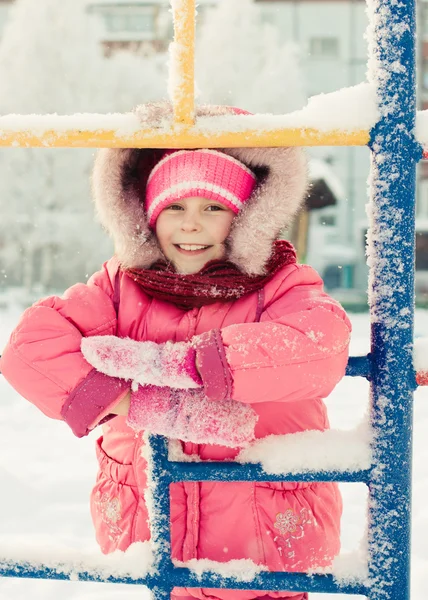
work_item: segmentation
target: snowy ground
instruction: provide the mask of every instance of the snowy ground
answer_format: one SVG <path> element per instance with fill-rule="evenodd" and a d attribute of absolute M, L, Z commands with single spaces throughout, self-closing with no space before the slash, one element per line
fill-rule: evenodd
<path fill-rule="evenodd" d="M 44 549 L 53 543 L 75 549 L 97 549 L 94 542 L 88 507 L 88 499 L 96 470 L 93 446 L 97 433 L 80 440 L 72 436 L 64 424 L 49 420 L 17 395 L 0 376 L 0 473 L 1 481 L 0 514 L 0 554 L 29 540 Z M 415 398 L 415 434 L 413 511 L 412 600 L 425 599 L 425 574 L 428 567 L 427 539 L 428 535 L 428 509 L 425 504 L 428 493 L 428 448 L 425 440 L 428 427 L 428 389 L 418 389 Z M 147 589 L 139 587 L 87 583 L 8 579 L 0 579 L 0 600 L 58 600 L 78 600 L 149 599 Z M 332 426 L 345 429 L 353 427 L 362 417 L 367 407 L 368 384 L 364 381 L 354 378 L 345 378 L 328 400 Z M 364 531 L 366 492 L 363 484 L 342 484 L 345 507 L 343 522 L 343 551 L 356 549 Z M 369 324 L 367 315 L 353 315 L 353 328 L 352 355 L 367 353 L 369 345 Z M 19 315 L 18 309 L 0 309 L 0 348 L 2 348 Z M 428 335 L 428 311 L 418 311 L 416 317 L 416 336 Z M 343 595 L 324 595 L 312 594 L 312 600 L 349 598 Z"/>

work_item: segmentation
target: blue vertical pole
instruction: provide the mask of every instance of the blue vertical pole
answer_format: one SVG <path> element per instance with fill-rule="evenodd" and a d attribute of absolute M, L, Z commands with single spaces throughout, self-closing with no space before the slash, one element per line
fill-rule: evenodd
<path fill-rule="evenodd" d="M 372 44 L 370 62 L 371 76 L 376 85 L 380 120 L 371 134 L 371 201 L 369 207 L 370 226 L 368 251 L 370 271 L 369 284 L 369 299 L 372 323 L 371 338 L 372 367 L 371 406 L 374 438 L 373 447 L 374 452 L 369 489 L 369 520 L 368 539 L 370 558 L 370 600 L 408 600 L 410 595 L 411 464 L 412 442 L 412 410 L 414 383 L 412 360 L 414 293 L 415 209 L 415 186 L 416 164 L 422 153 L 414 138 L 416 110 L 415 61 L 415 0 L 394 3 L 389 0 L 372 1 Z"/>
<path fill-rule="evenodd" d="M 167 439 L 157 435 L 150 435 L 147 443 L 148 473 L 148 496 L 146 500 L 149 508 L 149 515 L 151 539 L 154 555 L 155 582 L 151 590 L 155 600 L 170 600 L 170 595 L 173 587 L 172 580 L 173 566 L 171 560 L 170 506 L 170 499 L 169 488 L 171 481 L 170 473 L 163 468 L 168 461 L 168 444 Z"/>

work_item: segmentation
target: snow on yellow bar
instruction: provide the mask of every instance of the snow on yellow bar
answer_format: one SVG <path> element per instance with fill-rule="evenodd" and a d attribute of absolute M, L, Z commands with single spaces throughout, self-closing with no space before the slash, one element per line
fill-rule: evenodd
<path fill-rule="evenodd" d="M 242 147 L 321 146 L 363 146 L 369 143 L 369 133 L 366 129 L 347 132 L 338 130 L 322 131 L 311 128 L 283 128 L 268 130 L 258 130 L 250 129 L 233 132 L 227 131 L 205 132 L 195 128 L 180 128 L 140 130 L 129 135 L 112 130 L 87 131 L 83 130 L 67 130 L 61 131 L 50 129 L 33 131 L 0 130 L 0 146 L 23 147 L 72 147 L 161 148 L 211 148 Z"/>
<path fill-rule="evenodd" d="M 174 41 L 170 46 L 169 85 L 169 95 L 173 105 L 174 115 L 174 120 L 176 124 L 190 125 L 194 123 L 195 115 L 194 82 L 195 27 L 195 0 L 171 0 L 174 22 Z"/>

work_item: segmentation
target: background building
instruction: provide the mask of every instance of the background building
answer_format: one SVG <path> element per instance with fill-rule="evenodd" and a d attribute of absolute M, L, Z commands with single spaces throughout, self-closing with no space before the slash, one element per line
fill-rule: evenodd
<path fill-rule="evenodd" d="M 300 51 L 300 63 L 308 97 L 359 84 L 366 80 L 367 46 L 364 35 L 367 26 L 366 3 L 362 0 L 258 0 L 264 8 L 264 19 L 276 25 L 283 36 L 296 44 Z M 365 290 L 367 279 L 364 251 L 364 233 L 366 229 L 365 205 L 367 201 L 367 179 L 369 167 L 369 152 L 367 148 L 353 147 L 323 147 L 309 149 L 311 155 L 328 163 L 343 189 L 337 204 L 311 214 L 307 260 L 319 270 L 332 287 Z"/>
<path fill-rule="evenodd" d="M 105 56 L 110 56 L 121 50 L 128 50 L 146 55 L 155 52 L 163 52 L 167 50 L 168 44 L 173 34 L 172 20 L 167 7 L 165 0 L 140 0 L 136 1 L 112 0 L 93 0 L 88 3 L 88 12 L 98 16 L 99 33 Z"/>
<path fill-rule="evenodd" d="M 308 97 L 359 84 L 366 79 L 367 44 L 364 36 L 368 23 L 365 0 L 254 0 L 260 10 L 260 26 L 269 25 L 274 28 L 281 43 L 291 43 L 297 50 L 297 59 L 303 91 L 303 104 Z M 326 202 L 324 207 L 309 211 L 305 216 L 308 224 L 308 234 L 305 238 L 305 258 L 321 272 L 330 288 L 340 288 L 344 294 L 364 297 L 367 281 L 367 269 L 365 259 L 365 236 L 368 226 L 365 210 L 367 199 L 367 178 L 369 170 L 369 152 L 367 148 L 322 147 L 309 149 L 319 175 L 321 165 L 330 190 L 334 189 L 335 202 Z M 146 57 L 165 53 L 173 33 L 168 0 L 88 0 L 88 14 L 94 17 L 95 28 L 105 57 L 113 57 L 125 51 Z M 417 284 L 420 291 L 428 293 L 428 164 L 422 163 L 419 168 L 417 236 Z M 420 40 L 418 89 L 420 108 L 428 108 L 428 8 L 426 0 L 419 0 L 418 8 Z M 281 98 L 294 93 L 295 81 L 288 78 L 279 81 L 272 78 L 279 100 L 273 112 L 286 112 L 290 109 Z M 198 20 L 200 25 L 209 18 L 209 9 L 217 6 L 220 0 L 198 0 Z M 14 0 L 0 0 L 0 35 L 10 6 Z M 242 74 L 236 72 L 236 80 Z"/>

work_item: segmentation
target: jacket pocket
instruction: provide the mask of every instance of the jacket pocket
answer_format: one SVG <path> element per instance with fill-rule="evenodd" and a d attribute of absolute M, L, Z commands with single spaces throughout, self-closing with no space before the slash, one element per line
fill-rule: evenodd
<path fill-rule="evenodd" d="M 330 565 L 340 548 L 340 521 L 342 505 L 337 485 L 333 483 L 294 484 L 294 489 L 281 489 L 278 485 L 255 483 L 255 501 L 260 527 L 261 537 L 267 565 L 273 571 L 295 571 L 304 572 L 314 568 Z"/>
<path fill-rule="evenodd" d="M 139 495 L 132 465 L 119 463 L 106 454 L 102 448 L 102 437 L 97 442 L 96 450 L 100 469 L 97 477 L 96 484 L 91 495 L 91 513 L 96 532 L 96 537 L 103 553 L 110 553 L 118 549 L 124 551 L 132 542 L 137 541 L 134 532 L 134 524 L 138 510 L 139 502 Z"/>

